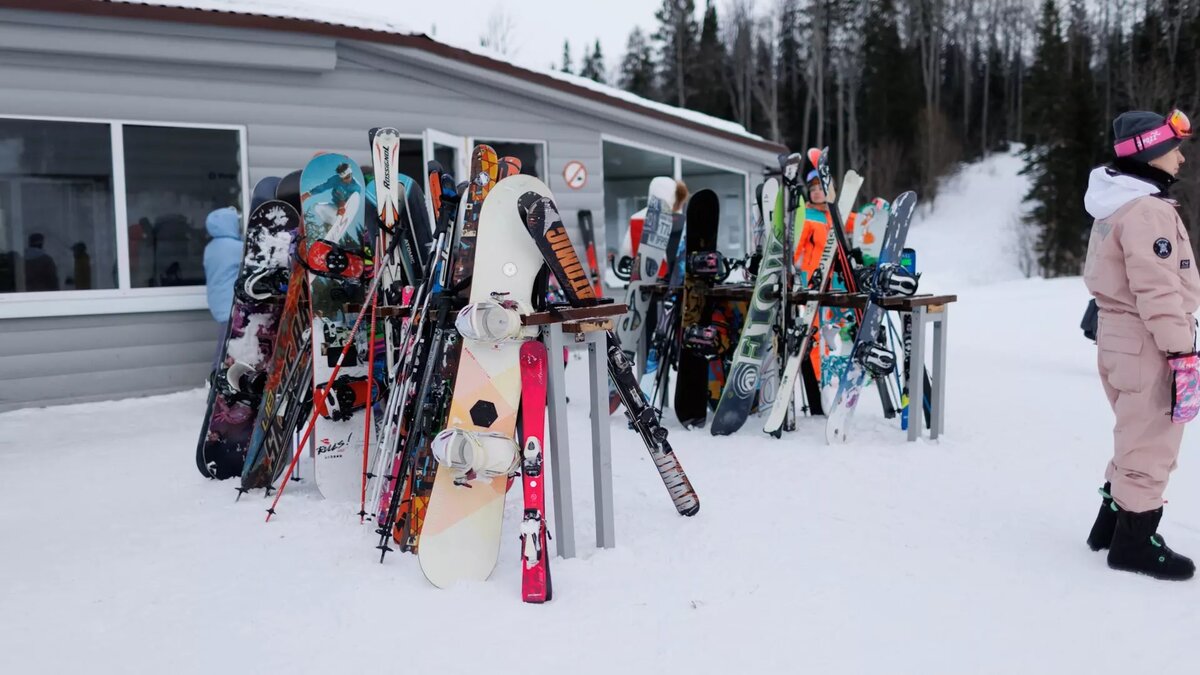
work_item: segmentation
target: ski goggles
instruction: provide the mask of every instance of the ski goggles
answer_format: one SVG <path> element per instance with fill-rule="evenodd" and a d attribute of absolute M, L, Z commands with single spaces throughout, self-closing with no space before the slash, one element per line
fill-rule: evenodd
<path fill-rule="evenodd" d="M 1138 153 L 1145 149 L 1172 140 L 1189 138 L 1192 134 L 1192 129 L 1189 118 L 1181 111 L 1176 109 L 1168 113 L 1165 124 L 1161 126 L 1115 144 L 1114 150 L 1117 157 L 1127 157 Z"/>

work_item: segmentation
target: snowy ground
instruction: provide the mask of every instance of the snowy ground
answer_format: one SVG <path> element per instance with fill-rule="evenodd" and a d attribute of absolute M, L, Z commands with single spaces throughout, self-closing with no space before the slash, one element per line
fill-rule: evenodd
<path fill-rule="evenodd" d="M 1018 280 L 961 288 L 951 311 L 947 429 L 943 439 L 909 444 L 870 397 L 863 402 L 846 447 L 823 445 L 823 419 L 805 419 L 779 442 L 754 431 L 753 421 L 736 436 L 719 439 L 672 425 L 672 440 L 702 500 L 701 512 L 691 520 L 677 516 L 641 443 L 618 417 L 612 420 L 617 549 L 595 549 L 583 361 L 568 368 L 578 559 L 553 559 L 555 600 L 541 607 L 520 603 L 517 540 L 520 489 L 510 492 L 505 545 L 492 580 L 443 592 L 427 584 L 411 556 L 393 555 L 378 565 L 371 528 L 359 525 L 351 507 L 322 501 L 308 485 L 290 488 L 271 524 L 262 523 L 266 503 L 256 494 L 234 503 L 233 485 L 199 478 L 192 457 L 204 392 L 0 414 L 0 651 L 5 673 L 291 672 L 536 673 L 769 673 L 1152 672 L 1168 668 L 1189 673 L 1199 658 L 1200 581 L 1173 584 L 1110 571 L 1083 543 L 1099 502 L 1096 492 L 1110 448 L 1111 416 L 1094 371 L 1095 350 L 1076 328 L 1087 297 L 1080 279 Z M 1170 492 L 1163 530 L 1174 549 L 1200 556 L 1200 496 L 1197 430 L 1190 430 Z"/>

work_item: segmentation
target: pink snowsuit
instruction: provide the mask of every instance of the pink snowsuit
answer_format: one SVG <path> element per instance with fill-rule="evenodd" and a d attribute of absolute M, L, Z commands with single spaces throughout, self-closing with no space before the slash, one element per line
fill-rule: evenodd
<path fill-rule="evenodd" d="M 1084 204 L 1094 218 L 1083 277 L 1100 310 L 1097 335 L 1099 371 L 1104 390 L 1115 414 L 1114 453 L 1106 472 L 1114 499 L 1125 511 L 1142 512 L 1160 508 L 1170 472 L 1175 468 L 1185 426 L 1171 422 L 1173 374 L 1167 362 L 1167 354 L 1194 352 L 1196 329 L 1193 314 L 1200 305 L 1200 283 L 1190 239 L 1172 200 L 1156 196 L 1158 189 L 1148 181 L 1103 167 L 1093 170 Z"/>

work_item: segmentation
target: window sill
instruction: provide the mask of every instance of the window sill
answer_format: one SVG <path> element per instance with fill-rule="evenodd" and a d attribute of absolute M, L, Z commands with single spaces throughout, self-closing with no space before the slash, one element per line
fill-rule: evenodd
<path fill-rule="evenodd" d="M 131 289 L 36 292 L 0 294 L 0 320 L 5 319 L 139 313 L 207 309 L 206 291 L 203 286 Z"/>

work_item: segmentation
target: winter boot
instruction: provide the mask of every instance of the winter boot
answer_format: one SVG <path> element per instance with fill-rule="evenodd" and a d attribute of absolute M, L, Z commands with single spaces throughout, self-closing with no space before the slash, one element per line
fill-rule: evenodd
<path fill-rule="evenodd" d="M 1111 496 L 1111 484 L 1107 481 L 1099 491 L 1103 498 L 1101 507 L 1087 539 L 1087 543 L 1091 550 L 1096 551 L 1109 548 L 1117 522 L 1119 508 Z"/>
<path fill-rule="evenodd" d="M 1191 559 L 1174 552 L 1167 546 L 1164 539 L 1156 532 L 1164 510 L 1160 508 L 1150 511 L 1138 513 L 1122 510 L 1117 513 L 1117 522 L 1107 560 L 1110 568 L 1141 573 L 1163 580 L 1185 580 L 1193 577 L 1195 566 Z"/>

